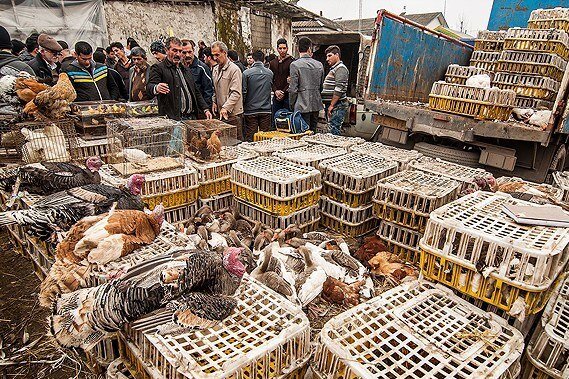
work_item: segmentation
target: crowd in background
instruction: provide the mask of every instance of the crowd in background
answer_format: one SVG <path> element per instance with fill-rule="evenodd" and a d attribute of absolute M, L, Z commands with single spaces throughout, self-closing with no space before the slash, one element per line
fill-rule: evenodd
<path fill-rule="evenodd" d="M 341 52 L 338 46 L 330 46 L 325 52 L 330 71 L 326 74 L 322 63 L 312 58 L 313 45 L 309 38 L 303 37 L 297 41 L 299 58 L 295 59 L 290 55 L 288 40 L 280 38 L 277 42 L 277 55 L 255 51 L 247 54 L 242 62 L 237 51 L 229 49 L 225 42 L 217 41 L 208 46 L 205 42 L 173 37 L 151 43 L 148 49 L 157 62 L 151 65 L 148 61 L 147 51 L 132 38 L 128 38 L 125 45 L 117 40 L 105 48 L 99 47 L 95 49 L 87 42 L 79 41 L 71 48 L 65 41 L 57 40 L 46 34 L 32 34 L 23 42 L 11 38 L 5 28 L 0 27 L 0 75 L 8 70 L 26 71 L 48 85 L 54 85 L 62 72 L 68 75 L 77 93 L 77 101 L 98 101 L 103 100 L 136 101 L 157 100 L 160 114 L 176 120 L 216 117 L 238 127 L 239 139 L 252 142 L 255 132 L 275 129 L 275 116 L 295 121 L 300 113 L 304 127 L 316 131 L 320 111 L 324 109 L 330 133 L 339 134 L 349 106 L 346 95 L 348 83 L 348 70 L 341 60 Z"/>

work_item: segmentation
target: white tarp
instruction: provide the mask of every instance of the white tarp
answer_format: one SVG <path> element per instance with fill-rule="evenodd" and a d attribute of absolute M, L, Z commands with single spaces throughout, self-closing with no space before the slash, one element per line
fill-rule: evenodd
<path fill-rule="evenodd" d="M 103 0 L 0 0 L 0 24 L 7 29 L 11 37 L 24 41 L 32 32 L 46 33 L 52 36 L 57 40 L 63 40 L 67 42 L 71 49 L 77 41 L 88 41 L 95 49 L 98 45 L 104 47 L 108 45 L 108 41 L 103 8 Z"/>

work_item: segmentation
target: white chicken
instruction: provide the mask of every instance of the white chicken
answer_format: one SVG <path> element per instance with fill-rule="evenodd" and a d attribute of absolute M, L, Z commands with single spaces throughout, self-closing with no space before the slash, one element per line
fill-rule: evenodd
<path fill-rule="evenodd" d="M 490 88 L 491 86 L 491 79 L 489 75 L 485 74 L 481 74 L 477 75 L 474 75 L 470 77 L 466 80 L 466 85 L 468 86 L 482 88 Z"/>

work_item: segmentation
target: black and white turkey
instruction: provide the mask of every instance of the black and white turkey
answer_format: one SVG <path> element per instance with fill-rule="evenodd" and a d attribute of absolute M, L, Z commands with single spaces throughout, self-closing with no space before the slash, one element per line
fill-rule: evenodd
<path fill-rule="evenodd" d="M 0 226 L 14 224 L 18 224 L 26 228 L 27 232 L 44 240 L 48 239 L 56 232 L 67 231 L 78 221 L 82 218 L 108 212 L 116 202 L 116 209 L 123 209 L 144 210 L 145 206 L 140 197 L 145 176 L 138 174 L 134 174 L 128 179 L 126 187 L 119 188 L 102 184 L 91 184 L 62 191 L 45 197 L 38 201 L 29 209 L 13 211 L 0 212 Z"/>
<path fill-rule="evenodd" d="M 16 195 L 20 191 L 46 196 L 65 190 L 90 184 L 98 184 L 102 181 L 99 172 L 103 162 L 98 156 L 88 157 L 85 163 L 85 168 L 66 162 L 45 162 L 30 164 L 14 168 L 8 168 L 0 171 L 0 190 Z"/>

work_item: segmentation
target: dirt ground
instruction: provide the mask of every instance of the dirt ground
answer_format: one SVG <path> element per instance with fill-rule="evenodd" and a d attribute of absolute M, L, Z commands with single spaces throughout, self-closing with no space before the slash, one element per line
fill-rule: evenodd
<path fill-rule="evenodd" d="M 62 379 L 77 378 L 94 379 L 99 377 L 91 373 L 84 360 L 77 353 L 58 347 L 52 338 L 47 335 L 47 319 L 50 311 L 39 306 L 37 294 L 39 290 L 40 281 L 33 271 L 33 266 L 31 261 L 17 252 L 9 241 L 8 234 L 4 231 L 0 231 L 0 379 L 13 378 L 47 378 Z"/>

